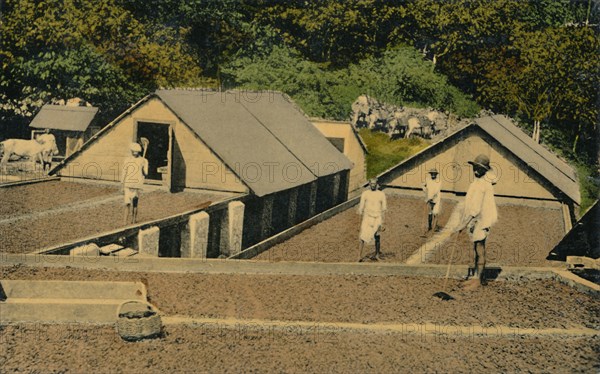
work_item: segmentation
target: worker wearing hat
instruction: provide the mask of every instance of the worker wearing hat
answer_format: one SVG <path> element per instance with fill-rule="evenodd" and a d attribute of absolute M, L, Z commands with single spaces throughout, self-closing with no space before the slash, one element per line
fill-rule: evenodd
<path fill-rule="evenodd" d="M 473 168 L 473 172 L 475 177 L 468 190 L 466 196 L 463 218 L 457 229 L 459 233 L 467 226 L 472 243 L 473 241 L 474 259 L 473 266 L 467 275 L 468 283 L 468 287 L 475 287 L 479 285 L 485 284 L 484 274 L 486 259 L 486 240 L 489 234 L 491 228 L 497 221 L 497 208 L 495 203 L 493 186 L 490 178 L 483 177 L 491 170 L 489 157 L 480 153 L 473 161 L 469 161 Z M 469 279 L 472 275 L 474 279 Z"/>
<path fill-rule="evenodd" d="M 380 250 L 380 234 L 383 229 L 383 221 L 385 212 L 387 209 L 387 205 L 385 193 L 378 189 L 378 183 L 376 178 L 369 180 L 369 189 L 363 192 L 361 196 L 358 210 L 358 214 L 362 216 L 360 232 L 359 257 L 359 262 L 363 261 L 362 252 L 365 244 L 370 244 L 374 238 L 375 244 L 375 251 L 374 260 L 379 260 L 381 255 Z"/>
<path fill-rule="evenodd" d="M 441 178 L 438 178 L 438 173 L 437 169 L 433 168 L 428 171 L 423 189 L 425 193 L 425 199 L 428 210 L 428 231 L 437 230 L 437 218 L 441 209 Z"/>
<path fill-rule="evenodd" d="M 123 185 L 124 199 L 125 206 L 124 215 L 124 224 L 136 223 L 137 219 L 137 212 L 139 196 L 139 193 L 143 187 L 145 179 L 148 173 L 148 160 L 141 156 L 142 148 L 136 141 L 130 144 L 129 149 L 132 155 L 125 159 L 121 177 Z"/>

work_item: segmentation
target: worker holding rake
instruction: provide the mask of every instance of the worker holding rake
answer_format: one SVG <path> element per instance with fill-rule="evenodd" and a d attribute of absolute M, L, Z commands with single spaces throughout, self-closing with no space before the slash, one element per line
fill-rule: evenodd
<path fill-rule="evenodd" d="M 359 262 L 363 262 L 362 253 L 365 244 L 370 244 L 374 238 L 375 243 L 375 256 L 371 259 L 379 260 L 381 255 L 380 248 L 380 233 L 384 231 L 383 224 L 384 214 L 387 209 L 386 197 L 383 191 L 378 189 L 377 179 L 374 178 L 369 181 L 369 190 L 364 191 L 361 196 L 358 210 L 358 214 L 362 215 L 362 219 L 360 231 Z"/>
<path fill-rule="evenodd" d="M 137 219 L 137 212 L 139 196 L 139 193 L 143 187 L 145 178 L 148 174 L 148 160 L 142 156 L 142 148 L 140 144 L 136 142 L 130 143 L 131 156 L 125 159 L 122 174 L 122 178 L 124 198 L 125 207 L 124 214 L 124 225 L 136 223 Z M 147 147 L 147 141 L 145 144 L 144 154 Z"/>
<path fill-rule="evenodd" d="M 463 218 L 457 229 L 459 233 L 466 227 L 473 243 L 474 257 L 473 267 L 468 270 L 466 287 L 471 288 L 486 284 L 484 275 L 486 260 L 486 240 L 489 234 L 491 228 L 497 221 L 497 209 L 494 197 L 493 182 L 494 177 L 490 170 L 490 159 L 486 156 L 481 154 L 476 157 L 474 161 L 468 161 L 472 165 L 475 178 L 469 187 L 466 196 Z"/>

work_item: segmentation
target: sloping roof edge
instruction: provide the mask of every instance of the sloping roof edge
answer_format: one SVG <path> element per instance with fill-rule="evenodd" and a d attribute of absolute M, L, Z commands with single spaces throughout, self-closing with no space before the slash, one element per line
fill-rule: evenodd
<path fill-rule="evenodd" d="M 218 153 L 212 148 L 211 148 L 209 144 L 202 140 L 195 130 L 181 118 L 179 114 L 173 109 L 157 94 L 153 92 L 152 96 L 153 95 L 161 101 L 179 120 L 182 123 L 193 133 L 195 137 L 211 151 L 213 155 L 219 159 L 224 165 L 228 167 L 233 174 L 250 190 L 252 190 L 251 186 L 248 185 L 243 179 L 236 171 L 236 170 L 226 163 Z"/>
<path fill-rule="evenodd" d="M 597 227 L 593 227 L 600 219 L 599 200 L 596 200 L 581 216 L 581 217 L 557 244 L 553 248 L 549 253 L 547 259 L 561 261 L 565 261 L 567 256 L 590 256 L 597 259 L 600 254 L 600 249 L 598 245 L 600 241 L 598 234 Z M 585 253 L 586 251 L 591 249 L 591 252 Z"/>
<path fill-rule="evenodd" d="M 541 176 L 551 184 L 560 190 L 574 202 L 580 204 L 581 198 L 576 174 L 572 167 L 561 160 L 555 155 L 541 145 L 535 142 L 520 129 L 510 121 L 508 117 L 501 115 L 479 118 L 475 122 L 481 129 L 493 138 L 498 140 L 500 144 L 518 158 L 524 161 L 528 164 L 529 169 L 534 171 Z M 504 136 L 507 134 L 517 143 L 506 144 L 497 137 Z M 485 120 L 493 121 L 495 125 L 491 126 L 484 121 Z M 545 172 L 538 170 L 534 167 L 550 169 Z M 531 160 L 532 156 L 535 161 Z"/>
<path fill-rule="evenodd" d="M 111 129 L 115 126 L 124 118 L 135 110 L 140 106 L 151 99 L 156 98 L 178 118 L 194 135 L 203 144 L 225 165 L 227 165 L 233 174 L 235 174 L 242 183 L 247 187 L 251 189 L 235 171 L 235 170 L 228 166 L 215 151 L 199 137 L 197 133 L 163 100 L 160 96 L 155 93 L 152 93 L 147 95 L 118 116 L 106 126 L 93 136 L 77 151 L 66 158 L 58 165 L 49 172 L 50 176 L 61 169 L 70 161 L 76 157 L 80 153 L 89 147 L 91 143 L 96 141 L 107 133 Z"/>
<path fill-rule="evenodd" d="M 459 136 L 469 128 L 473 126 L 477 126 L 476 124 L 472 123 L 468 125 L 458 129 L 446 137 L 442 139 L 437 142 L 431 144 L 427 147 L 416 153 L 408 157 L 397 164 L 387 169 L 376 176 L 376 178 L 381 180 L 385 180 L 388 175 L 390 175 L 397 170 L 403 168 L 407 164 L 422 156 L 427 153 L 433 149 L 441 146 L 445 143 L 452 141 Z"/>
<path fill-rule="evenodd" d="M 29 125 L 30 128 L 39 129 L 52 129 L 62 131 L 84 131 L 88 128 L 98 111 L 98 107 L 72 106 L 48 104 L 44 104 L 42 107 L 32 120 Z M 70 128 L 64 128 L 51 124 L 45 122 L 51 120 L 53 123 L 56 119 L 52 117 L 57 115 L 68 116 L 63 118 L 59 121 L 64 125 L 72 125 L 76 122 L 76 126 L 70 126 Z M 82 121 L 74 121 L 74 118 L 76 118 Z"/>
<path fill-rule="evenodd" d="M 409 157 L 397 164 L 380 173 L 377 177 L 379 179 L 383 182 L 395 172 L 412 163 L 417 159 L 422 157 L 434 149 L 442 146 L 446 143 L 453 141 L 465 132 L 476 128 L 488 135 L 493 139 L 495 139 L 493 135 L 489 133 L 476 122 L 473 122 L 457 130 L 446 137 Z M 542 174 L 537 170 L 527 165 L 528 168 L 540 177 L 575 203 L 580 204 L 580 198 L 578 194 L 573 194 L 561 188 L 553 182 L 546 176 Z M 527 163 L 511 149 L 505 145 L 498 142 L 498 144 L 510 152 L 514 157 Z"/>
<path fill-rule="evenodd" d="M 59 164 L 49 171 L 49 175 L 53 175 L 64 167 L 66 164 L 80 155 L 80 153 L 87 149 L 90 145 L 98 139 L 102 137 L 111 129 L 125 117 L 138 107 L 152 98 L 155 94 L 149 94 L 144 97 L 130 107 L 114 119 L 108 124 L 102 128 L 99 132 L 95 134 L 83 144 L 81 148 L 60 162 Z"/>
<path fill-rule="evenodd" d="M 492 116 L 475 119 L 475 122 L 481 125 L 480 127 L 485 128 L 485 120 L 489 120 L 494 122 L 497 125 L 511 134 L 519 143 L 524 145 L 549 164 L 570 179 L 575 182 L 577 181 L 576 174 L 572 167 L 547 148 L 540 144 L 534 141 L 531 137 L 524 133 L 522 129 L 515 124 L 510 118 L 503 115 L 494 115 Z"/>

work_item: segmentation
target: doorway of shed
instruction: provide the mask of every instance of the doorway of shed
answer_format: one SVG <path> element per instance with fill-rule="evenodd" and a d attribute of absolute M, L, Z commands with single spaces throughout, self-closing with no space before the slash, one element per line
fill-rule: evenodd
<path fill-rule="evenodd" d="M 148 161 L 148 174 L 146 179 L 156 181 L 162 181 L 162 174 L 157 170 L 160 168 L 167 167 L 167 173 L 169 168 L 170 136 L 170 126 L 167 124 L 143 122 L 138 122 L 137 127 L 137 137 L 138 143 L 141 138 L 147 138 L 149 141 L 149 145 L 146 154 L 146 158 Z"/>

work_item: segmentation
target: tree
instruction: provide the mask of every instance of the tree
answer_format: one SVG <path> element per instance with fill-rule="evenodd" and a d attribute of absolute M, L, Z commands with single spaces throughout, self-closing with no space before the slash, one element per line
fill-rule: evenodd
<path fill-rule="evenodd" d="M 115 102 L 121 102 L 120 109 L 156 87 L 194 84 L 200 81 L 201 70 L 189 52 L 181 36 L 185 32 L 167 27 L 147 26 L 118 4 L 117 0 L 101 0 L 90 2 L 71 0 L 7 0 L 4 6 L 1 26 L 0 55 L 3 59 L 0 74 L 0 94 L 5 104 L 3 117 L 33 113 L 49 98 L 69 98 L 62 95 L 79 96 L 89 100 L 96 99 L 95 105 L 111 110 L 116 109 Z"/>
<path fill-rule="evenodd" d="M 96 105 L 101 105 L 104 117 L 112 115 L 122 110 L 147 93 L 145 87 L 129 80 L 124 71 L 118 67 L 108 62 L 105 57 L 85 44 L 76 49 L 57 51 L 50 50 L 40 51 L 36 56 L 18 57 L 13 60 L 7 71 L 10 78 L 2 77 L 2 88 L 14 93 L 12 95 L 2 94 L 1 110 L 5 112 L 23 116 L 32 116 L 43 104 L 55 99 L 66 99 L 74 97 L 81 97 Z"/>
<path fill-rule="evenodd" d="M 545 120 L 569 118 L 579 121 L 579 130 L 570 132 L 574 134 L 574 150 L 583 126 L 594 124 L 598 114 L 595 89 L 600 83 L 599 74 L 600 64 L 597 58 L 597 52 L 600 47 L 600 39 L 590 27 L 550 27 L 543 30 L 517 33 L 510 47 L 510 59 L 490 61 L 487 71 L 479 89 L 482 100 L 492 106 L 509 113 L 521 113 L 534 123 L 532 139 L 540 141 L 541 125 Z"/>
<path fill-rule="evenodd" d="M 269 25 L 281 33 L 285 42 L 311 60 L 337 67 L 346 66 L 350 63 L 383 50 L 389 45 L 398 41 L 396 30 L 401 25 L 404 8 L 401 1 L 371 0 L 350 0 L 346 1 L 327 0 L 317 1 L 272 2 L 259 11 L 257 18 L 260 23 Z"/>
<path fill-rule="evenodd" d="M 248 89 L 267 89 L 283 91 L 291 96 L 311 116 L 344 120 L 350 118 L 351 104 L 360 94 L 368 94 L 391 104 L 422 106 L 430 106 L 453 111 L 461 116 L 471 116 L 479 111 L 479 107 L 457 89 L 449 84 L 444 76 L 431 71 L 431 63 L 423 60 L 422 55 L 410 47 L 402 47 L 387 52 L 379 58 L 371 57 L 345 68 L 326 70 L 315 63 L 302 58 L 298 52 L 285 47 L 278 46 L 269 54 L 263 57 L 245 57 L 235 61 L 223 70 L 228 74 L 230 86 Z"/>

